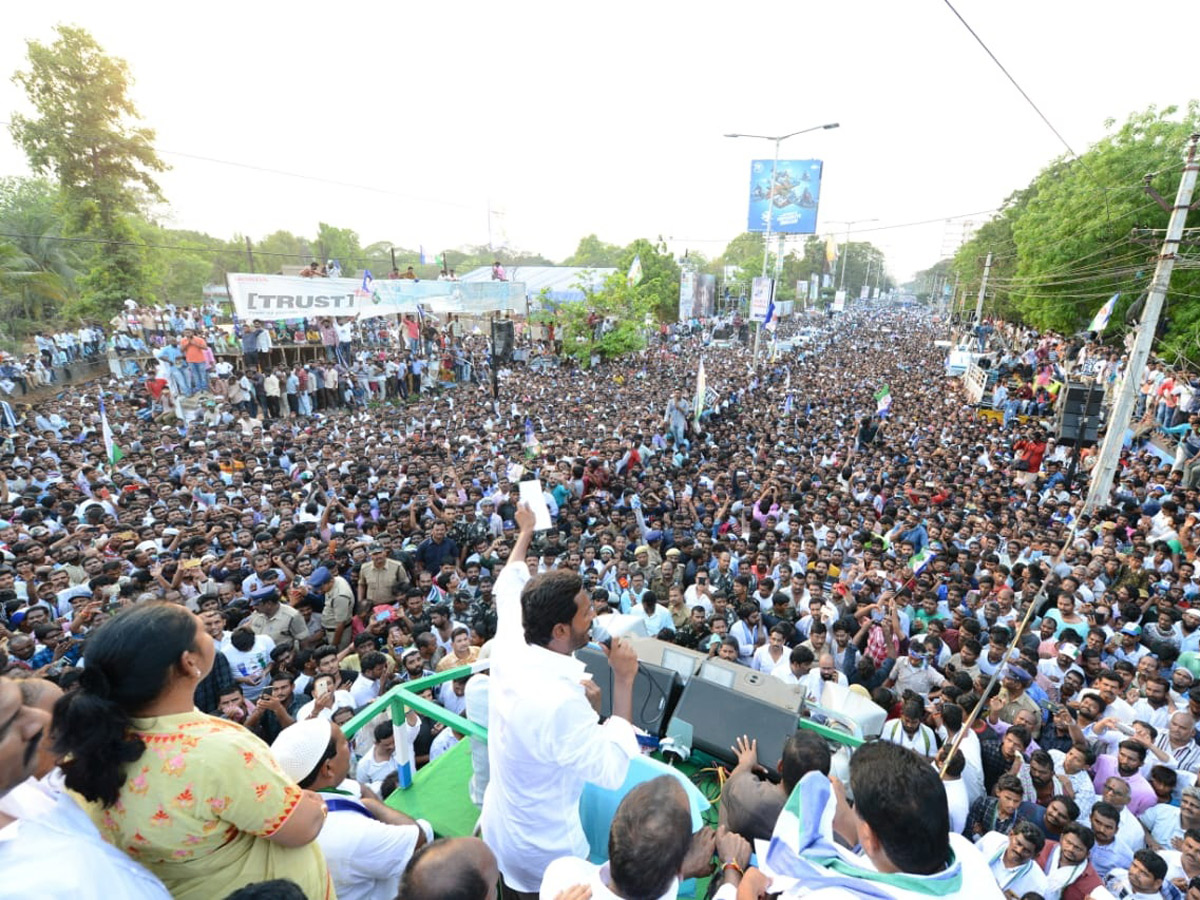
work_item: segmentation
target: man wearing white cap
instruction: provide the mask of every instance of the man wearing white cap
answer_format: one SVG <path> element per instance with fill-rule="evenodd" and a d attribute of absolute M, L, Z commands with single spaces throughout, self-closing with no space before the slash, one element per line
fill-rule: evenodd
<path fill-rule="evenodd" d="M 1057 647 L 1057 653 L 1054 658 L 1041 660 L 1038 664 L 1039 681 L 1044 680 L 1057 691 L 1069 670 L 1074 667 L 1081 672 L 1076 665 L 1079 649 L 1074 643 L 1060 642 Z"/>
<path fill-rule="evenodd" d="M 301 721 L 282 731 L 271 746 L 272 753 L 285 773 L 303 787 L 321 794 L 329 813 L 318 840 L 327 863 L 339 900 L 390 900 L 397 895 L 400 878 L 413 853 L 432 837 L 431 826 L 422 820 L 415 820 L 385 805 L 369 788 L 349 779 L 350 753 L 348 741 L 338 726 L 319 718 Z"/>

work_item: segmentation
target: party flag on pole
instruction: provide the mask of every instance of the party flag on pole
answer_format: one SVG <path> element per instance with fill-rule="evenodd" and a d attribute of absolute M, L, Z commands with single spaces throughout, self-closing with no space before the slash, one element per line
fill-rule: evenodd
<path fill-rule="evenodd" d="M 100 406 L 102 433 L 108 461 L 110 465 L 115 465 L 118 461 L 124 457 L 124 453 L 115 443 L 112 430 L 106 414 L 105 404 L 102 396 L 100 402 Z"/>
<path fill-rule="evenodd" d="M 884 417 L 890 409 L 892 403 L 892 399 L 889 386 L 885 384 L 881 389 L 874 394 L 874 398 L 877 404 L 877 414 Z"/>
<path fill-rule="evenodd" d="M 631 288 L 639 284 L 643 277 L 642 265 L 640 261 L 640 255 L 635 255 L 630 267 L 627 277 L 627 284 Z"/>
<path fill-rule="evenodd" d="M 1096 333 L 1099 335 L 1103 334 L 1111 317 L 1115 304 L 1120 295 L 1119 291 L 1113 295 L 1098 311 L 1092 321 L 1088 330 Z"/>

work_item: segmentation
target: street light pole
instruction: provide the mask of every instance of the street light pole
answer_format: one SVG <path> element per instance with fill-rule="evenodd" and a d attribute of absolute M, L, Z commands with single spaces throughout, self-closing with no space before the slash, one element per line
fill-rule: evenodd
<path fill-rule="evenodd" d="M 845 248 L 843 256 L 843 262 L 837 291 L 841 292 L 844 288 L 846 272 L 848 266 L 849 248 L 849 239 L 851 226 L 858 224 L 862 224 L 880 221 L 876 218 L 868 219 L 830 222 L 830 224 L 842 224 L 846 226 L 846 231 Z"/>
<path fill-rule="evenodd" d="M 777 166 L 782 138 L 776 137 L 774 141 L 774 155 L 769 185 L 767 201 L 768 205 L 764 245 L 763 263 L 761 269 L 761 278 L 765 280 L 767 273 L 772 223 L 773 219 L 773 199 L 775 190 Z M 762 325 L 756 318 L 755 323 L 755 333 L 752 357 L 752 366 L 757 367 Z"/>
<path fill-rule="evenodd" d="M 780 136 L 770 136 L 734 133 L 725 134 L 729 138 L 738 138 L 743 137 L 769 140 L 774 142 L 774 154 L 767 198 L 768 207 L 764 243 L 764 252 L 760 278 L 766 279 L 767 273 L 774 205 L 775 182 L 779 157 L 780 144 L 788 138 L 818 130 L 829 130 L 838 128 L 840 123 L 830 123 L 816 126 Z M 757 365 L 762 325 L 759 321 L 755 319 L 755 336 L 753 348 L 752 365 Z"/>

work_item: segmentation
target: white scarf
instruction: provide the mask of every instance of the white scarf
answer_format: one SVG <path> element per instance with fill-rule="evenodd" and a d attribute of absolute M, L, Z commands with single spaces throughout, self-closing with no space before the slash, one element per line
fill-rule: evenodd
<path fill-rule="evenodd" d="M 1048 858 L 1046 871 L 1047 883 L 1046 900 L 1058 900 L 1063 890 L 1075 882 L 1085 871 L 1087 862 L 1070 866 L 1058 866 L 1061 853 L 1061 846 L 1055 846 Z"/>
<path fill-rule="evenodd" d="M 1007 839 L 989 859 L 989 866 L 996 877 L 997 883 L 1002 890 L 1007 890 L 1010 884 L 1022 877 L 1027 873 L 1034 863 L 1030 860 L 1015 869 L 1010 869 L 1003 861 L 1003 856 L 1009 847 Z M 1001 864 L 1001 872 L 997 873 L 994 865 L 998 860 Z"/>

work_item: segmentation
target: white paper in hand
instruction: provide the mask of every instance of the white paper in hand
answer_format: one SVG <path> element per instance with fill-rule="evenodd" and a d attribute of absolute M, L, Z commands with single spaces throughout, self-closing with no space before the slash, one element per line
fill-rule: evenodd
<path fill-rule="evenodd" d="M 536 530 L 550 529 L 552 525 L 549 509 L 544 497 L 541 484 L 539 480 L 519 482 L 519 497 L 533 512 L 535 516 L 534 526 Z"/>

